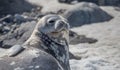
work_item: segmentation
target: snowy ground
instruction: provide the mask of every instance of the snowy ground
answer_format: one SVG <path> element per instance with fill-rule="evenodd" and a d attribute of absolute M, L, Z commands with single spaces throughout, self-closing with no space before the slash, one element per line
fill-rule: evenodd
<path fill-rule="evenodd" d="M 120 70 L 120 42 L 119 44 L 120 40 L 120 11 L 115 11 L 113 7 L 101 7 L 102 9 L 111 15 L 115 17 L 111 20 L 106 22 L 100 23 L 95 23 L 87 25 L 84 25 L 80 27 L 70 29 L 73 31 L 79 34 L 80 35 L 85 35 L 87 37 L 94 38 L 98 40 L 96 43 L 89 44 L 87 43 L 81 43 L 74 45 L 70 45 L 70 52 L 74 54 L 77 57 L 82 59 L 77 60 L 75 59 L 71 59 L 70 61 L 71 69 L 74 70 Z"/>

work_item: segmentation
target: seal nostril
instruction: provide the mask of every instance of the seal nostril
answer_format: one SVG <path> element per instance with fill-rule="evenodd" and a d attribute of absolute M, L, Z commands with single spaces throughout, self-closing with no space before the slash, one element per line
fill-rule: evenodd
<path fill-rule="evenodd" d="M 62 21 L 60 21 L 59 24 L 62 28 L 63 27 L 65 23 Z"/>
<path fill-rule="evenodd" d="M 64 21 L 60 21 L 62 20 L 58 21 L 55 25 L 55 29 L 57 30 L 61 30 L 64 26 L 65 22 L 64 24 Z"/>
<path fill-rule="evenodd" d="M 59 23 L 64 24 L 64 21 L 59 21 Z"/>
<path fill-rule="evenodd" d="M 61 24 L 59 25 L 61 28 L 68 29 L 70 28 L 69 24 L 67 24 L 67 22 L 62 21 L 58 22 Z"/>

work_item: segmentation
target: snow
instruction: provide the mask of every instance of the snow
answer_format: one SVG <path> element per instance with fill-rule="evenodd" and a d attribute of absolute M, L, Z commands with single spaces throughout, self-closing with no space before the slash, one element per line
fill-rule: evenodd
<path fill-rule="evenodd" d="M 92 58 L 88 58 L 80 60 L 70 60 L 71 69 L 74 70 L 120 70 L 117 68 L 120 68 L 120 66 L 116 64 L 109 62 L 109 61 L 99 57 L 90 57 Z"/>

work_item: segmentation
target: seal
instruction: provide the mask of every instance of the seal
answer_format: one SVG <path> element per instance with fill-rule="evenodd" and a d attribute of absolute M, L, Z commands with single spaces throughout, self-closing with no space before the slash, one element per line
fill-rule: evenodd
<path fill-rule="evenodd" d="M 33 32 L 30 37 L 24 44 L 20 45 L 16 45 L 9 49 L 8 50 L 6 55 L 2 57 L 0 57 L 0 70 L 70 70 L 69 61 L 69 45 L 68 47 L 69 41 L 69 28 L 70 28 L 69 24 L 68 24 L 66 19 L 58 15 L 53 14 L 49 14 L 41 18 L 37 24 Z"/>

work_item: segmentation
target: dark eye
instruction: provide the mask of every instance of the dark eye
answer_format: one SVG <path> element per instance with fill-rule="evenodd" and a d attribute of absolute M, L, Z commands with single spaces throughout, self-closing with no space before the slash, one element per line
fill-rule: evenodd
<path fill-rule="evenodd" d="M 48 25 L 50 23 L 55 23 L 56 21 L 56 19 L 52 17 L 53 18 L 49 18 L 47 21 Z"/>
<path fill-rule="evenodd" d="M 51 20 L 47 23 L 54 23 L 55 21 L 56 20 Z"/>

